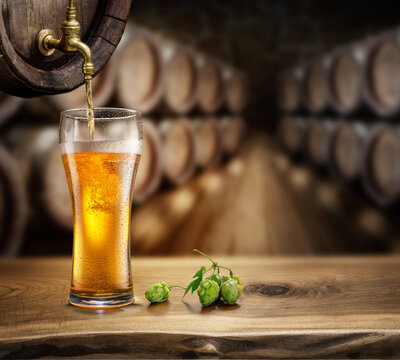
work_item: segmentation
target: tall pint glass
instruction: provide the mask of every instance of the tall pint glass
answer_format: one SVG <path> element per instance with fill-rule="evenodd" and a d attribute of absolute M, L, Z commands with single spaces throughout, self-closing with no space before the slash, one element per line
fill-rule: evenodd
<path fill-rule="evenodd" d="M 86 116 L 86 109 L 74 109 L 61 112 L 60 135 L 60 148 L 69 188 L 73 212 L 74 237 L 72 278 L 69 299 L 70 304 L 82 307 L 97 308 L 108 308 L 124 306 L 133 302 L 133 286 L 131 272 L 130 245 L 130 227 L 132 191 L 142 147 L 142 131 L 139 113 L 134 110 L 110 108 L 94 108 L 95 123 L 94 140 L 89 140 L 88 122 Z"/>

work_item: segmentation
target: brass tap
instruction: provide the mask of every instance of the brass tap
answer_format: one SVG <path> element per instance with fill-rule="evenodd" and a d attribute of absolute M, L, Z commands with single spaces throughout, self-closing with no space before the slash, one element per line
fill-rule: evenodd
<path fill-rule="evenodd" d="M 43 55 L 48 56 L 52 55 L 56 49 L 68 54 L 73 54 L 78 53 L 82 54 L 84 61 L 82 68 L 86 80 L 91 80 L 94 72 L 94 65 L 92 61 L 92 56 L 91 49 L 84 43 L 80 40 L 80 24 L 76 19 L 76 9 L 74 5 L 74 0 L 69 0 L 69 5 L 66 11 L 66 20 L 63 21 L 60 28 L 61 32 L 61 38 L 57 39 L 55 32 L 50 29 L 44 29 L 39 32 L 37 36 L 37 42 L 39 50 Z"/>

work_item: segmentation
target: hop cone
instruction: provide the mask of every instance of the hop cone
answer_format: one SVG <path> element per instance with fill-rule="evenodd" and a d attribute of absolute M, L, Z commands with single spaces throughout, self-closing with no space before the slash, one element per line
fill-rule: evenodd
<path fill-rule="evenodd" d="M 241 296 L 243 288 L 243 284 L 242 280 L 238 277 L 237 276 L 233 276 L 232 279 L 236 280 L 237 283 L 239 288 L 239 297 Z"/>
<path fill-rule="evenodd" d="M 214 302 L 219 298 L 219 290 L 220 290 L 217 282 L 213 280 L 209 279 L 206 279 L 201 282 L 197 292 L 201 303 L 203 306 L 207 306 L 212 304 Z"/>
<path fill-rule="evenodd" d="M 153 303 L 159 303 L 165 301 L 169 298 L 170 292 L 170 290 L 168 286 L 165 282 L 159 282 L 161 283 L 156 283 L 151 286 L 146 290 L 145 295 L 145 296 L 149 302 Z"/>
<path fill-rule="evenodd" d="M 230 305 L 232 305 L 236 303 L 242 292 L 242 283 L 240 279 L 236 277 L 232 277 L 223 283 L 221 287 L 221 293 L 223 300 L 224 300 Z"/>
<path fill-rule="evenodd" d="M 209 279 L 215 281 L 217 283 L 219 287 L 221 286 L 223 282 L 223 278 L 220 274 L 216 273 L 206 278 L 207 279 Z"/>

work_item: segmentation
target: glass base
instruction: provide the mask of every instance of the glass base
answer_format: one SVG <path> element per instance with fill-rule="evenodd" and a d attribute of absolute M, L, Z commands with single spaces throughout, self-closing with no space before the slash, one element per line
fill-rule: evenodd
<path fill-rule="evenodd" d="M 128 305 L 134 302 L 133 292 L 113 297 L 108 297 L 104 298 L 100 297 L 88 297 L 80 296 L 70 292 L 69 299 L 69 303 L 75 306 L 80 307 L 94 309 L 109 309 L 116 308 Z"/>

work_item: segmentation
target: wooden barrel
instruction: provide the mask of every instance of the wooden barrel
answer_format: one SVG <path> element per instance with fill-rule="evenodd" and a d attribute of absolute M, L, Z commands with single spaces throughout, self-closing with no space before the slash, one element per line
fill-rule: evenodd
<path fill-rule="evenodd" d="M 153 122 L 149 119 L 143 119 L 143 145 L 142 152 L 134 186 L 133 195 L 133 201 L 136 203 L 141 203 L 154 193 L 155 193 L 160 185 L 162 177 L 162 167 L 161 154 L 162 150 L 161 145 L 161 140 L 157 129 Z"/>
<path fill-rule="evenodd" d="M 118 83 L 117 88 L 119 101 L 125 107 L 137 109 L 144 113 L 155 111 L 167 114 L 186 114 L 194 108 L 197 98 L 198 78 L 195 52 L 188 47 L 137 26 L 132 25 L 129 29 L 119 52 Z"/>
<path fill-rule="evenodd" d="M 118 50 L 118 56 L 117 93 L 119 101 L 124 107 L 135 109 L 145 114 L 150 112 L 159 106 L 163 93 L 163 65 L 162 46 L 158 37 L 148 30 L 137 26 L 128 26 Z"/>
<path fill-rule="evenodd" d="M 196 153 L 196 164 L 203 169 L 209 169 L 215 167 L 220 163 L 223 154 L 222 149 L 222 136 L 220 127 L 217 120 L 213 117 L 208 117 L 196 120 L 192 122 L 195 131 Z"/>
<path fill-rule="evenodd" d="M 399 199 L 400 195 L 400 133 L 399 128 L 383 124 L 379 124 L 372 129 L 370 134 L 366 143 L 363 161 L 363 183 L 366 191 L 377 204 L 384 206 L 391 205 Z"/>
<path fill-rule="evenodd" d="M 248 81 L 246 75 L 238 70 L 232 68 L 227 66 L 224 70 L 225 97 L 225 103 L 227 108 L 230 112 L 234 114 L 238 114 L 242 112 L 245 108 L 247 104 L 248 100 Z"/>
<path fill-rule="evenodd" d="M 329 120 L 317 118 L 313 118 L 308 120 L 306 129 L 305 148 L 306 156 L 313 165 L 317 167 L 324 167 L 328 164 L 329 142 L 331 134 L 333 130 L 334 126 L 333 122 Z"/>
<path fill-rule="evenodd" d="M 196 163 L 196 152 L 195 135 L 191 124 L 189 120 L 185 118 L 180 118 L 178 119 L 166 119 L 161 122 L 159 126 L 161 137 L 162 135 L 162 166 L 165 177 L 172 183 L 176 185 L 180 185 L 187 181 L 194 174 Z"/>
<path fill-rule="evenodd" d="M 302 117 L 288 115 L 281 118 L 278 127 L 278 136 L 286 151 L 293 155 L 299 154 L 302 150 L 304 145 L 305 136 L 306 122 Z"/>
<path fill-rule="evenodd" d="M 364 124 L 360 122 L 351 122 L 343 120 L 339 120 L 335 125 L 331 135 L 329 146 L 329 165 L 334 175 L 340 180 L 346 183 L 352 182 L 361 176 L 363 151 L 368 132 L 368 127 Z"/>
<path fill-rule="evenodd" d="M 245 122 L 242 117 L 238 116 L 233 116 L 231 117 L 224 117 L 220 122 L 221 131 L 222 137 L 222 144 L 223 152 L 227 155 L 231 156 L 237 153 L 240 149 L 244 141 L 246 133 L 246 126 Z"/>
<path fill-rule="evenodd" d="M 303 72 L 302 68 L 299 67 L 294 69 L 288 70 L 281 73 L 278 78 L 278 104 L 283 111 L 289 113 L 295 112 L 301 107 L 302 99 L 302 90 Z"/>
<path fill-rule="evenodd" d="M 365 97 L 372 109 L 380 116 L 392 116 L 400 112 L 400 40 L 398 37 L 399 32 L 393 32 L 389 33 L 385 33 L 377 37 L 372 41 L 367 53 L 366 63 L 364 75 L 365 77 Z"/>
<path fill-rule="evenodd" d="M 6 149 L 0 144 L 0 255 L 12 256 L 18 254 L 22 244 L 23 236 L 27 213 L 27 203 L 26 194 L 22 178 L 21 173 L 16 162 Z"/>
<path fill-rule="evenodd" d="M 329 57 L 327 56 L 312 61 L 306 65 L 304 73 L 303 90 L 304 98 L 304 102 L 307 108 L 311 113 L 316 114 L 321 113 L 329 108 L 329 104 L 328 81 L 329 75 L 328 71 L 329 67 Z"/>
<path fill-rule="evenodd" d="M 72 213 L 69 192 L 58 143 L 58 126 L 21 126 L 12 129 L 7 135 L 7 143 L 11 151 L 18 163 L 21 170 L 25 186 L 31 203 L 30 218 L 30 223 L 42 223 L 49 220 L 62 227 L 68 229 L 72 229 Z"/>
<path fill-rule="evenodd" d="M 59 35 L 59 29 L 62 22 L 65 18 L 65 13 L 68 3 L 64 1 L 44 0 L 38 1 L 14 0 L 7 2 L 3 2 L 0 14 L 0 79 L 0 89 L 7 93 L 22 97 L 30 97 L 45 94 L 55 94 L 69 91 L 78 87 L 85 81 L 82 72 L 83 59 L 81 54 L 71 55 L 56 51 L 50 56 L 46 57 L 40 54 L 36 47 L 36 37 L 40 30 L 45 28 L 52 29 Z M 83 41 L 91 48 L 96 72 L 101 70 L 116 48 L 124 30 L 130 8 L 131 0 L 88 1 L 82 0 L 75 0 L 78 18 L 81 23 L 81 33 Z"/>
<path fill-rule="evenodd" d="M 364 67 L 365 63 L 366 43 L 355 43 L 341 48 L 334 52 L 331 58 L 329 73 L 329 83 L 328 90 L 331 104 L 335 111 L 342 115 L 347 115 L 357 111 L 363 106 Z"/>
<path fill-rule="evenodd" d="M 22 104 L 22 100 L 21 98 L 6 94 L 7 93 L 1 93 L 0 91 L 0 125 L 1 125 L 7 121 L 11 116 L 15 114 L 21 105 Z"/>
<path fill-rule="evenodd" d="M 202 55 L 197 55 L 198 79 L 197 102 L 200 110 L 207 114 L 213 114 L 219 110 L 223 104 L 224 98 L 224 93 L 223 70 L 221 63 L 216 60 Z"/>
<path fill-rule="evenodd" d="M 97 75 L 92 81 L 92 89 L 93 103 L 95 107 L 99 107 L 106 106 L 113 94 L 115 83 L 115 62 L 112 57 L 107 64 Z M 84 84 L 76 89 L 70 92 L 58 95 L 50 96 L 46 99 L 53 103 L 59 111 L 74 108 L 86 107 L 86 88 Z"/>
<path fill-rule="evenodd" d="M 163 55 L 165 67 L 164 70 L 164 101 L 168 111 L 178 114 L 185 114 L 191 111 L 194 107 L 196 103 L 198 86 L 198 78 L 195 54 L 193 50 L 180 44 L 165 41 L 163 48 Z"/>

